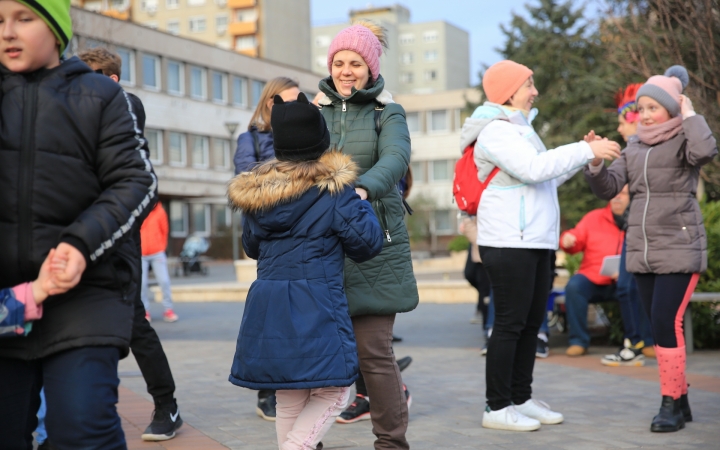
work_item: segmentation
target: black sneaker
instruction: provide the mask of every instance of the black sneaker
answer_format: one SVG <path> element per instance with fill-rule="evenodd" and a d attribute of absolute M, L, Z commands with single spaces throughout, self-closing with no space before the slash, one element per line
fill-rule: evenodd
<path fill-rule="evenodd" d="M 256 411 L 257 415 L 265 420 L 274 422 L 276 419 L 276 405 L 277 403 L 275 393 L 265 398 L 258 398 L 258 401 Z"/>
<path fill-rule="evenodd" d="M 623 366 L 634 366 L 639 367 L 644 365 L 644 360 L 645 358 L 642 352 L 645 343 L 642 341 L 633 346 L 630 340 L 626 338 L 623 346 L 616 354 L 606 355 L 600 360 L 603 365 L 614 367 Z"/>
<path fill-rule="evenodd" d="M 405 370 L 412 362 L 412 358 L 409 356 L 407 356 L 398 360 L 397 359 L 397 364 L 401 372 Z"/>
<path fill-rule="evenodd" d="M 178 429 L 182 426 L 183 422 L 179 414 L 179 409 L 174 401 L 169 407 L 163 407 L 156 405 L 156 409 L 153 413 L 151 424 L 145 430 L 141 437 L 144 441 L 162 441 L 174 438 Z"/>
<path fill-rule="evenodd" d="M 357 394 L 354 401 L 336 418 L 336 423 L 347 424 L 354 423 L 363 420 L 370 420 L 370 407 L 369 402 L 366 397 L 360 394 Z"/>
<path fill-rule="evenodd" d="M 547 358 L 549 355 L 549 346 L 547 341 L 538 336 L 537 339 L 536 353 L 536 357 L 541 358 Z"/>

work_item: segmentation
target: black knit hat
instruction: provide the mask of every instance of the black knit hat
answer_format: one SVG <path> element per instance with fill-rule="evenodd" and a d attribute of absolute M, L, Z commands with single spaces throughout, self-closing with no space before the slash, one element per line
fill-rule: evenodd
<path fill-rule="evenodd" d="M 326 122 L 319 109 L 313 104 L 309 102 L 305 94 L 301 92 L 296 101 L 286 102 L 277 94 L 274 98 L 274 104 L 271 114 L 271 125 L 273 133 L 273 143 L 276 159 L 283 161 L 298 161 L 317 160 L 330 146 L 330 135 Z"/>

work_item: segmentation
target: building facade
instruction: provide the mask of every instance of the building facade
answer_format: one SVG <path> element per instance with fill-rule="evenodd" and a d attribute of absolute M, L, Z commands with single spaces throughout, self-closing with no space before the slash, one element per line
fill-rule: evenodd
<path fill-rule="evenodd" d="M 278 76 L 287 76 L 298 81 L 301 89 L 312 97 L 317 91 L 318 76 L 311 72 L 265 60 L 246 56 L 210 45 L 73 7 L 72 16 L 75 34 L 67 51 L 72 55 L 86 48 L 103 46 L 119 53 L 123 61 L 120 83 L 126 90 L 135 94 L 143 101 L 147 117 L 145 134 L 150 148 L 150 157 L 159 180 L 159 193 L 170 219 L 171 235 L 169 253 L 177 256 L 185 239 L 193 233 L 211 238 L 210 256 L 229 258 L 232 250 L 231 227 L 233 216 L 227 205 L 226 192 L 228 182 L 234 174 L 233 160 L 237 134 L 245 131 L 266 81 Z M 232 135 L 227 129 L 237 127 Z"/>
<path fill-rule="evenodd" d="M 72 0 L 73 5 L 116 18 L 131 21 L 155 29 L 197 40 L 223 48 L 233 50 L 248 56 L 263 58 L 309 70 L 310 66 L 310 0 L 97 0 Z"/>
<path fill-rule="evenodd" d="M 410 132 L 412 149 L 411 164 L 413 183 L 408 202 L 416 212 L 407 219 L 413 251 L 428 251 L 433 254 L 446 252 L 448 243 L 457 233 L 457 214 L 459 210 L 454 202 L 452 192 L 452 182 L 455 164 L 461 155 L 460 136 L 462 125 L 469 112 L 467 108 L 468 103 L 477 104 L 482 98 L 478 89 L 462 89 L 428 94 L 411 94 L 395 96 L 395 101 L 404 107 Z"/>
<path fill-rule="evenodd" d="M 389 91 L 401 94 L 422 94 L 450 90 L 466 89 L 470 84 L 469 33 L 445 21 L 437 21 L 418 23 L 410 23 L 410 10 L 398 4 L 393 6 L 350 11 L 350 19 L 348 23 L 312 27 L 312 70 L 322 76 L 328 76 L 327 61 L 327 54 L 331 41 L 338 32 L 354 21 L 360 19 L 369 19 L 383 26 L 387 31 L 389 48 L 381 59 L 381 71 Z"/>

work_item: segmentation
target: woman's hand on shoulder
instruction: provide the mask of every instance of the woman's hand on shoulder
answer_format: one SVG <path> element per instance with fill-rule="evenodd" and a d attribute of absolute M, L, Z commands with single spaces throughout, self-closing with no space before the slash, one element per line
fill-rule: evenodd
<path fill-rule="evenodd" d="M 355 188 L 355 192 L 360 196 L 361 200 L 367 200 L 368 196 L 368 194 L 366 190 L 358 187 L 359 188 Z"/>

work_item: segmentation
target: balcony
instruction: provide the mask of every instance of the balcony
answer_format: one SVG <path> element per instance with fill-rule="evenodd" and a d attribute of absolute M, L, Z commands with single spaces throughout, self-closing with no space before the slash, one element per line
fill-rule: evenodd
<path fill-rule="evenodd" d="M 241 54 L 252 57 L 258 57 L 258 48 L 256 47 L 252 47 L 248 48 L 236 49 L 235 51 Z"/>
<path fill-rule="evenodd" d="M 255 0 L 228 0 L 227 3 L 228 8 L 233 9 L 237 9 L 248 8 L 253 7 L 257 5 L 257 1 Z"/>
<path fill-rule="evenodd" d="M 238 36 L 251 35 L 257 32 L 257 21 L 246 21 L 244 22 L 233 22 L 229 24 L 228 30 L 230 35 L 234 36 Z"/>

